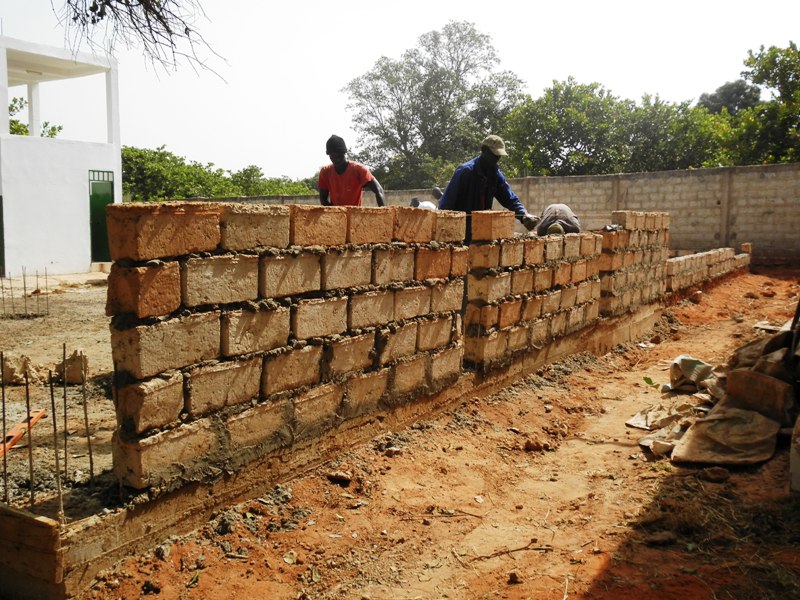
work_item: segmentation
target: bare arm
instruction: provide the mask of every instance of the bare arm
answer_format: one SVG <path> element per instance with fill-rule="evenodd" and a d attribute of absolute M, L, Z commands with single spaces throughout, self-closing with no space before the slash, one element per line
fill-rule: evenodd
<path fill-rule="evenodd" d="M 326 189 L 319 189 L 319 198 L 321 206 L 331 206 L 331 202 L 329 200 L 329 191 Z"/>
<path fill-rule="evenodd" d="M 385 202 L 384 191 L 377 179 L 373 178 L 373 179 L 365 184 L 363 188 L 369 189 L 374 192 L 377 204 L 381 207 L 385 206 Z"/>

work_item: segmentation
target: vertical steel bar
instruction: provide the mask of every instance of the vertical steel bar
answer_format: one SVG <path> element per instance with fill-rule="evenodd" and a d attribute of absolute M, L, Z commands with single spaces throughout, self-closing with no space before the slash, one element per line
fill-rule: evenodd
<path fill-rule="evenodd" d="M 83 411 L 84 413 L 84 423 L 87 442 L 89 460 L 90 484 L 92 484 L 94 471 L 93 464 L 93 456 L 91 438 L 89 427 L 87 399 L 86 385 L 87 373 L 86 374 L 84 355 L 82 351 L 80 354 L 81 363 L 82 381 Z"/>
<path fill-rule="evenodd" d="M 68 466 L 68 426 L 67 403 L 67 385 L 66 381 L 67 377 L 66 354 L 66 342 L 63 345 L 62 381 L 63 385 L 63 405 L 64 411 L 63 415 L 64 433 L 64 470 L 65 468 L 64 475 L 65 482 L 69 481 Z"/>
<path fill-rule="evenodd" d="M 28 316 L 27 297 L 26 269 L 23 266 L 22 271 L 23 293 L 23 297 L 24 313 L 26 317 Z"/>
<path fill-rule="evenodd" d="M 5 384 L 4 359 L 4 353 L 0 351 L 0 387 L 2 391 L 2 422 L 3 444 L 7 444 L 7 424 Z M 8 487 L 7 450 L 4 446 L 3 465 L 4 503 L 9 504 Z"/>
<path fill-rule="evenodd" d="M 14 279 L 10 278 L 8 279 L 9 283 L 10 292 L 11 304 L 11 311 L 13 317 L 15 314 L 14 294 L 13 293 L 13 280 Z"/>
<path fill-rule="evenodd" d="M 35 287 L 36 295 L 36 312 L 37 316 L 41 316 L 40 302 L 41 294 L 41 290 L 39 287 L 39 274 L 37 269 L 35 272 L 35 277 L 36 289 Z"/>
<path fill-rule="evenodd" d="M 57 428 L 57 420 L 54 416 L 52 420 L 53 424 L 53 440 L 55 467 L 55 473 L 59 505 L 59 521 L 64 525 L 64 515 L 63 498 L 61 484 L 61 476 L 59 462 L 59 450 Z M 56 411 L 52 369 L 49 372 L 49 384 L 52 415 L 56 415 Z"/>
<path fill-rule="evenodd" d="M 33 448 L 33 442 L 31 432 L 31 417 L 29 379 L 27 370 L 25 373 L 25 386 L 26 408 L 27 413 L 26 422 L 27 426 L 26 431 L 28 439 L 29 476 L 30 490 L 30 499 L 31 507 L 33 507 L 35 502 L 34 481 Z"/>

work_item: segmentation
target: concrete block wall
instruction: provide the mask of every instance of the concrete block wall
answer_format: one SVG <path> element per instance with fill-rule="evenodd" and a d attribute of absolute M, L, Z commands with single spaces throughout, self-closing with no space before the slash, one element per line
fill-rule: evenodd
<path fill-rule="evenodd" d="M 578 331 L 599 318 L 600 282 L 598 278 L 602 237 L 592 232 L 539 238 L 532 236 L 514 236 L 514 215 L 507 211 L 486 211 L 472 214 L 472 244 L 469 248 L 470 258 L 465 315 L 464 359 L 466 368 L 486 371 L 506 363 L 518 354 L 541 348 L 553 340 Z"/>
<path fill-rule="evenodd" d="M 434 393 L 460 377 L 463 350 L 461 321 L 469 254 L 464 244 L 464 214 L 407 208 L 342 208 L 190 202 L 153 205 L 116 205 L 108 207 L 108 227 L 112 258 L 107 307 L 110 317 L 118 426 L 113 438 L 114 470 L 121 483 L 133 488 L 169 488 L 239 467 L 359 416 Z"/>
<path fill-rule="evenodd" d="M 600 276 L 601 288 L 600 311 L 602 316 L 616 316 L 636 309 L 641 305 L 660 300 L 666 291 L 666 262 L 668 251 L 670 222 L 668 213 L 632 211 L 614 211 L 611 217 L 612 224 L 618 227 L 614 231 L 602 231 L 602 253 L 600 259 Z"/>

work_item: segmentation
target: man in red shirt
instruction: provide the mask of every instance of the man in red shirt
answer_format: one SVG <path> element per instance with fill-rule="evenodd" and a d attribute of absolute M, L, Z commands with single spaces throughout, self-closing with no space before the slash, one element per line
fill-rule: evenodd
<path fill-rule="evenodd" d="M 322 168 L 319 175 L 318 186 L 320 202 L 323 206 L 362 206 L 362 189 L 367 188 L 374 192 L 377 204 L 382 207 L 385 203 L 383 189 L 367 167 L 359 163 L 346 160 L 347 149 L 344 140 L 337 135 L 333 135 L 326 141 L 326 151 L 332 163 Z"/>

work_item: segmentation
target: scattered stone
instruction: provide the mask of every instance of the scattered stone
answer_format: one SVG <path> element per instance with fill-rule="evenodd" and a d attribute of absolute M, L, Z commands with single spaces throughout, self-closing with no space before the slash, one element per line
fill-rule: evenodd
<path fill-rule="evenodd" d="M 527 452 L 540 452 L 545 449 L 543 443 L 537 438 L 532 439 L 525 440 L 524 449 Z"/>
<path fill-rule="evenodd" d="M 689 298 L 690 301 L 695 304 L 699 304 L 702 300 L 703 296 L 703 292 L 699 290 L 697 290 L 690 295 Z"/>
<path fill-rule="evenodd" d="M 770 289 L 769 290 L 765 290 L 761 292 L 762 297 L 772 298 L 776 296 L 776 292 L 774 290 Z"/>
<path fill-rule="evenodd" d="M 743 295 L 745 296 L 743 297 L 750 299 L 758 299 L 758 295 L 754 292 L 753 291 L 749 291 Z"/>
<path fill-rule="evenodd" d="M 155 556 L 162 561 L 167 559 L 170 556 L 171 550 L 170 546 L 162 544 L 157 546 L 154 551 Z"/>
<path fill-rule="evenodd" d="M 141 590 L 142 595 L 155 595 L 160 594 L 161 590 L 160 586 L 156 583 L 148 579 L 144 581 L 142 585 Z"/>
<path fill-rule="evenodd" d="M 722 483 L 726 481 L 730 478 L 730 472 L 725 468 L 717 466 L 701 469 L 699 477 L 704 480 L 713 483 Z"/>
<path fill-rule="evenodd" d="M 403 454 L 403 449 L 396 447 L 393 446 L 388 448 L 384 451 L 384 455 L 388 457 L 392 457 Z"/>
<path fill-rule="evenodd" d="M 523 581 L 521 577 L 518 572 L 514 571 L 512 571 L 509 575 L 508 579 L 508 583 L 512 585 L 521 584 Z"/>
<path fill-rule="evenodd" d="M 545 412 L 548 413 L 552 412 L 553 408 L 554 407 L 550 404 L 545 404 L 544 407 Z"/>
<path fill-rule="evenodd" d="M 351 472 L 342 470 L 333 471 L 326 473 L 327 479 L 332 482 L 343 487 L 347 487 L 352 482 L 353 476 Z"/>

